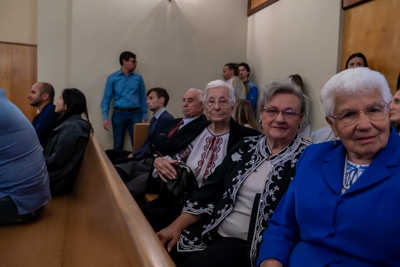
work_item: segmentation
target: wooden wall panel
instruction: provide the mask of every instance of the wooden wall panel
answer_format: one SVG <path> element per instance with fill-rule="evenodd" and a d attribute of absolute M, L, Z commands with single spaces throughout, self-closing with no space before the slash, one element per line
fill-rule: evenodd
<path fill-rule="evenodd" d="M 400 0 L 373 0 L 344 11 L 344 21 L 343 50 L 342 57 L 342 69 L 344 69 L 348 57 L 355 52 L 361 52 L 366 56 L 369 67 L 382 73 L 386 78 L 393 93 L 396 89 L 397 80 L 400 70 Z"/>
<path fill-rule="evenodd" d="M 15 104 L 24 113 L 27 118 L 31 121 L 37 113 L 37 109 L 29 105 L 29 102 L 27 98 L 30 89 L 33 83 L 37 82 L 37 49 L 36 45 L 28 45 L 8 43 L 0 43 L 0 88 L 4 89 L 9 100 Z"/>

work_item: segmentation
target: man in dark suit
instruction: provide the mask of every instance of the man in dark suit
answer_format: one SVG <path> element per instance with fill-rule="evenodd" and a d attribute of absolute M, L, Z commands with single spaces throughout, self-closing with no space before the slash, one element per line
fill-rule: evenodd
<path fill-rule="evenodd" d="M 147 93 L 147 103 L 149 110 L 153 112 L 153 117 L 150 122 L 148 130 L 148 134 L 146 139 L 142 146 L 130 156 L 135 159 L 142 159 L 148 156 L 149 150 L 149 144 L 151 140 L 155 137 L 160 134 L 166 134 L 174 120 L 173 116 L 165 109 L 167 105 L 169 100 L 169 96 L 166 90 L 162 88 L 151 88 Z"/>
<path fill-rule="evenodd" d="M 182 108 L 183 118 L 175 119 L 172 127 L 168 134 L 160 134 L 153 138 L 151 144 L 154 154 L 165 155 L 169 155 L 174 152 L 184 144 L 187 144 L 187 139 L 194 139 L 191 137 L 199 135 L 195 129 L 199 128 L 198 127 L 199 123 L 202 124 L 202 122 L 206 121 L 206 117 L 203 113 L 203 102 L 202 104 L 203 91 L 196 89 L 192 88 L 185 93 L 183 97 Z"/>
<path fill-rule="evenodd" d="M 133 196 L 139 196 L 146 190 L 148 169 L 151 167 L 149 159 L 149 144 L 154 137 L 160 134 L 168 134 L 170 127 L 174 120 L 173 116 L 166 111 L 165 107 L 167 106 L 169 99 L 168 93 L 165 89 L 156 87 L 151 89 L 147 93 L 147 103 L 149 110 L 153 112 L 153 117 L 150 122 L 147 137 L 144 143 L 135 152 L 131 153 L 119 150 L 110 150 L 106 151 L 107 155 L 116 163 L 115 168 L 129 189 Z M 137 176 L 139 172 L 145 174 Z"/>
<path fill-rule="evenodd" d="M 147 93 L 147 99 L 146 103 L 149 109 L 149 110 L 153 112 L 153 117 L 150 121 L 147 137 L 142 146 L 132 153 L 132 152 L 121 150 L 107 150 L 106 152 L 113 164 L 118 164 L 128 162 L 132 160 L 140 160 L 146 158 L 149 154 L 149 144 L 153 138 L 160 134 L 167 134 L 174 120 L 173 116 L 167 111 L 166 112 L 166 107 L 169 101 L 169 94 L 165 89 L 156 87 L 151 89 Z"/>

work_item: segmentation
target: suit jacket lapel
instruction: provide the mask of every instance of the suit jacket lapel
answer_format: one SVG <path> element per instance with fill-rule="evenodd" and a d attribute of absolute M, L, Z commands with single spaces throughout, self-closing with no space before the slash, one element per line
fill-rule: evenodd
<path fill-rule="evenodd" d="M 400 146 L 400 138 L 396 131 L 392 130 L 389 136 L 389 140 L 385 148 L 383 148 L 375 158 L 364 172 L 350 188 L 347 193 L 355 192 L 366 188 L 390 178 L 392 174 L 389 170 L 391 166 L 398 166 L 400 159 L 400 154 L 399 150 Z"/>
<path fill-rule="evenodd" d="M 395 130 L 392 128 L 387 145 L 380 152 L 364 172 L 350 188 L 346 193 L 347 194 L 359 191 L 385 180 L 391 177 L 391 173 L 388 168 L 399 165 L 400 159 L 400 138 Z M 325 156 L 322 168 L 324 179 L 331 189 L 338 194 L 341 194 L 342 185 L 344 170 L 344 162 L 346 150 L 340 142 L 339 145 Z"/>
<path fill-rule="evenodd" d="M 344 172 L 345 148 L 341 143 L 333 149 L 324 157 L 322 169 L 323 173 L 323 177 L 325 181 L 331 189 L 338 194 L 341 194 L 342 185 L 342 181 Z"/>

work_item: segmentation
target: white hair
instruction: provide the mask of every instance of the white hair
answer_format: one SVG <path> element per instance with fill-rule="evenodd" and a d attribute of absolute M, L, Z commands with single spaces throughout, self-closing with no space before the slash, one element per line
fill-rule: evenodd
<path fill-rule="evenodd" d="M 203 93 L 205 93 L 201 90 L 196 88 L 191 88 L 186 91 L 189 92 L 193 91 L 199 93 L 199 99 L 198 99 L 201 103 L 203 99 Z"/>
<path fill-rule="evenodd" d="M 234 94 L 234 90 L 232 86 L 229 84 L 221 80 L 215 80 L 208 83 L 204 91 L 203 100 L 204 105 L 206 100 L 208 90 L 212 88 L 223 87 L 227 88 L 229 92 L 229 101 L 231 106 L 234 106 L 235 104 L 236 99 Z"/>
<path fill-rule="evenodd" d="M 391 95 L 389 86 L 384 76 L 378 72 L 365 67 L 358 67 L 360 68 L 347 69 L 333 76 L 324 86 L 321 92 L 321 102 L 326 116 L 332 116 L 335 108 L 335 97 L 338 95 L 361 96 L 371 92 L 379 92 L 386 103 L 391 102 Z"/>

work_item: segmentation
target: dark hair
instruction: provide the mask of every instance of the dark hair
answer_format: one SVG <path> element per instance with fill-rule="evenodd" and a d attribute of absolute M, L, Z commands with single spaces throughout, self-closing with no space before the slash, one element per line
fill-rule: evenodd
<path fill-rule="evenodd" d="M 164 107 L 166 107 L 169 101 L 169 95 L 166 89 L 160 87 L 156 87 L 151 89 L 147 92 L 147 95 L 148 97 L 151 92 L 156 92 L 158 98 L 164 97 Z"/>
<path fill-rule="evenodd" d="M 133 53 L 129 51 L 124 51 L 126 52 L 122 52 L 120 56 L 119 60 L 121 67 L 123 64 L 123 60 L 128 61 L 129 61 L 130 58 L 132 58 L 136 59 L 136 55 Z"/>
<path fill-rule="evenodd" d="M 304 92 L 304 84 L 302 79 L 300 75 L 298 74 L 292 74 L 294 75 L 290 75 L 289 78 L 291 78 L 292 82 L 298 86 L 299 86 L 302 91 Z"/>
<path fill-rule="evenodd" d="M 53 103 L 54 99 L 55 92 L 53 86 L 50 84 L 45 82 L 41 82 L 41 86 L 39 90 L 40 90 L 40 95 L 44 95 L 42 94 L 47 93 L 49 96 L 50 102 Z"/>
<path fill-rule="evenodd" d="M 248 73 L 249 71 L 249 74 L 246 76 L 249 77 L 250 73 L 250 69 L 249 65 L 247 63 L 243 62 L 239 64 L 238 63 L 238 67 L 242 66 L 243 67 L 247 70 Z"/>
<path fill-rule="evenodd" d="M 85 95 L 79 90 L 75 88 L 67 88 L 62 91 L 62 98 L 65 106 L 66 105 L 67 106 L 67 110 L 59 117 L 58 122 L 60 124 L 66 120 L 73 115 L 77 114 L 82 115 L 80 114 L 84 113 L 92 131 L 93 131 L 89 118 L 87 108 L 87 104 Z"/>
<path fill-rule="evenodd" d="M 238 76 L 238 64 L 236 63 L 228 63 L 223 66 L 227 66 L 229 70 L 234 70 L 234 76 Z"/>
<path fill-rule="evenodd" d="M 361 58 L 362 58 L 364 63 L 364 67 L 368 67 L 368 65 L 366 57 L 361 53 L 355 53 L 351 55 L 348 59 L 346 63 L 345 68 L 346 70 L 348 67 L 349 61 L 354 58 L 356 57 Z"/>

